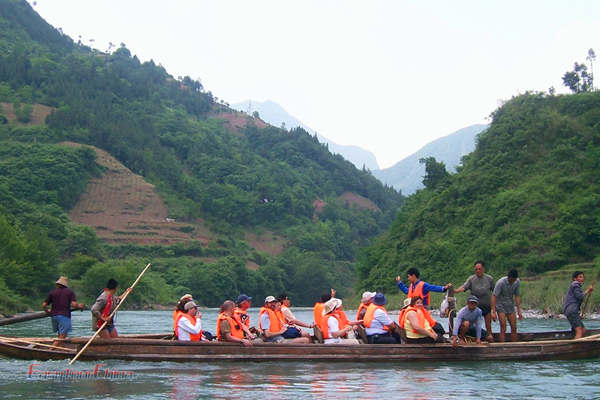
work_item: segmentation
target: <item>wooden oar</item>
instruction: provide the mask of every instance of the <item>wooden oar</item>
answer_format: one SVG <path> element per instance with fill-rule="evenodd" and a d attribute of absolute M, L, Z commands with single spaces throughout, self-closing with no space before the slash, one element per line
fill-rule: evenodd
<path fill-rule="evenodd" d="M 117 305 L 113 311 L 106 319 L 102 325 L 94 334 L 89 340 L 86 344 L 76 355 L 69 363 L 69 365 L 72 365 L 91 343 L 113 317 L 119 308 L 124 302 L 126 298 L 131 292 L 140 279 L 146 271 L 150 266 L 152 264 L 148 263 L 147 265 L 139 275 L 132 285 L 130 287 L 131 291 L 127 291 L 125 295 Z"/>
<path fill-rule="evenodd" d="M 13 343 L 18 342 L 26 343 L 32 345 L 46 347 L 72 352 L 76 350 L 75 349 L 62 347 L 59 346 L 49 345 L 42 343 L 17 338 L 1 337 L 0 336 L 0 341 L 5 342 Z"/>
<path fill-rule="evenodd" d="M 582 305 L 580 313 L 580 318 L 583 319 L 585 318 L 585 315 L 588 310 L 589 301 L 591 297 L 592 293 L 593 292 L 588 292 L 585 296 L 585 298 Z M 593 284 L 591 287 L 593 288 Z"/>
<path fill-rule="evenodd" d="M 0 319 L 0 326 L 1 326 L 38 319 L 39 319 L 51 316 L 51 314 L 44 311 L 39 312 L 25 313 L 26 314 L 18 315 L 14 316 Z M 80 310 L 78 309 L 72 309 L 71 311 Z"/>

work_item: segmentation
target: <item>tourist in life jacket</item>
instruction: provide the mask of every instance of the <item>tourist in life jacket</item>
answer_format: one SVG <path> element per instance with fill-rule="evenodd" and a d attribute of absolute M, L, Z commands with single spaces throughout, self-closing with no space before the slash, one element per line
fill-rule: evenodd
<path fill-rule="evenodd" d="M 235 302 L 228 300 L 222 304 L 217 320 L 216 334 L 219 341 L 224 341 L 229 342 L 240 343 L 246 346 L 251 346 L 252 342 L 245 338 L 245 334 L 242 328 L 242 324 L 235 319 L 234 316 Z"/>
<path fill-rule="evenodd" d="M 467 336 L 476 337 L 476 343 L 481 345 L 481 339 L 482 335 L 488 337 L 487 333 L 483 328 L 483 311 L 478 306 L 479 300 L 476 296 L 472 295 L 467 299 L 467 305 L 460 310 L 457 314 L 453 329 L 451 342 L 453 346 L 456 346 L 459 338 L 461 342 L 465 342 L 465 337 Z"/>
<path fill-rule="evenodd" d="M 335 297 L 336 291 L 332 288 L 330 291 L 321 295 L 320 301 L 316 302 L 313 308 L 314 321 L 314 325 L 319 326 L 320 322 L 320 318 L 321 319 L 323 315 L 323 311 L 324 303 L 326 302 L 333 297 Z"/>
<path fill-rule="evenodd" d="M 377 293 L 373 298 L 372 303 L 368 306 L 363 320 L 363 324 L 365 328 L 369 344 L 395 344 L 400 342 L 400 337 L 396 330 L 397 326 L 392 320 L 383 306 L 388 302 L 382 293 Z"/>
<path fill-rule="evenodd" d="M 193 296 L 190 294 L 184 294 L 179 300 L 173 312 L 173 333 L 176 338 L 177 334 L 177 323 L 181 314 L 185 313 L 184 307 L 186 303 L 193 300 Z"/>
<path fill-rule="evenodd" d="M 179 314 L 177 325 L 177 339 L 181 341 L 202 341 L 202 328 L 201 319 L 202 313 L 198 312 L 198 307 L 194 301 L 188 301 L 184 306 L 184 312 Z"/>
<path fill-rule="evenodd" d="M 283 293 L 277 299 L 281 304 L 281 312 L 284 318 L 284 322 L 289 325 L 288 331 L 284 332 L 283 337 L 287 339 L 289 338 L 304 337 L 310 338 L 310 333 L 297 327 L 298 326 L 308 328 L 312 328 L 316 325 L 306 323 L 295 318 L 294 314 L 290 309 L 291 302 L 287 294 Z"/>
<path fill-rule="evenodd" d="M 410 305 L 400 317 L 400 327 L 404 329 L 407 337 L 407 343 L 433 343 L 441 339 L 441 336 L 433 329 L 436 324 L 436 322 L 428 311 L 424 306 L 423 299 L 420 297 L 416 296 L 411 298 Z"/>
<path fill-rule="evenodd" d="M 321 326 L 319 327 L 322 333 L 324 342 L 326 344 L 359 344 L 358 340 L 353 337 L 349 337 L 354 331 L 359 322 L 355 321 L 348 321 L 347 318 L 341 309 L 342 305 L 342 299 L 332 298 L 324 304 L 324 314 L 321 320 Z"/>
<path fill-rule="evenodd" d="M 284 341 L 292 343 L 309 343 L 310 339 L 305 337 L 299 337 L 292 339 L 285 339 L 282 334 L 287 331 L 288 326 L 285 324 L 283 316 L 280 309 L 281 304 L 272 296 L 267 296 L 264 305 L 259 312 L 259 326 L 263 333 L 264 341 L 270 343 L 279 343 Z"/>
<path fill-rule="evenodd" d="M 100 337 L 105 339 L 118 337 L 118 333 L 114 323 L 114 317 L 109 319 L 109 316 L 114 310 L 126 293 L 130 292 L 132 288 L 128 288 L 124 293 L 119 296 L 115 295 L 117 290 L 118 284 L 116 280 L 112 278 L 108 280 L 106 287 L 91 307 L 92 319 L 92 330 L 96 331 L 102 326 L 105 321 L 109 321 L 108 322 L 99 334 Z"/>
<path fill-rule="evenodd" d="M 365 291 L 362 295 L 361 303 L 359 305 L 356 316 L 356 320 L 362 320 L 363 318 L 369 305 L 370 303 L 371 305 L 373 297 L 377 294 L 374 292 Z"/>
<path fill-rule="evenodd" d="M 233 312 L 233 318 L 238 322 L 245 333 L 246 338 L 253 340 L 257 338 L 258 332 L 255 327 L 250 327 L 250 317 L 247 311 L 251 305 L 251 297 L 244 294 L 240 294 L 236 300 L 236 306 Z"/>
<path fill-rule="evenodd" d="M 396 279 L 399 289 L 405 293 L 408 298 L 421 297 L 426 308 L 429 308 L 430 304 L 430 292 L 445 292 L 448 288 L 452 286 L 450 282 L 444 286 L 432 285 L 423 281 L 419 280 L 420 273 L 418 269 L 413 267 L 407 271 L 407 276 L 409 283 L 408 287 L 403 283 L 400 276 L 397 276 Z"/>

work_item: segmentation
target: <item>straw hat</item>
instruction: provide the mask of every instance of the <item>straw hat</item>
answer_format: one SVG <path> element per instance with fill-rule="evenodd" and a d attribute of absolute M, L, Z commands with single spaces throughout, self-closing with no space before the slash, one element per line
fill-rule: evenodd
<path fill-rule="evenodd" d="M 331 298 L 331 299 L 324 303 L 323 315 L 330 313 L 341 306 L 342 304 L 342 300 L 337 298 Z"/>
<path fill-rule="evenodd" d="M 62 285 L 66 287 L 68 287 L 69 283 L 68 282 L 68 278 L 66 276 L 62 276 L 54 283 Z"/>

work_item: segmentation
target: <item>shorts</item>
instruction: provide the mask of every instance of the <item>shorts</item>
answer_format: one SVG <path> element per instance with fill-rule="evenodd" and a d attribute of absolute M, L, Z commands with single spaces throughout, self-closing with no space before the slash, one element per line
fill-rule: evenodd
<path fill-rule="evenodd" d="M 476 331 L 476 327 L 471 325 L 467 331 L 466 334 L 466 336 L 468 336 L 476 338 L 477 333 Z M 487 331 L 487 330 L 482 328 L 481 333 L 481 338 L 484 339 L 488 337 L 489 335 Z"/>
<path fill-rule="evenodd" d="M 108 324 L 102 329 L 108 332 L 110 335 L 112 332 L 115 328 L 115 326 L 113 325 L 108 325 Z"/>
<path fill-rule="evenodd" d="M 284 341 L 285 339 L 282 335 L 279 335 L 275 336 L 268 338 L 265 337 L 264 341 L 268 343 L 280 343 Z"/>
<path fill-rule="evenodd" d="M 566 314 L 566 316 L 570 323 L 573 331 L 576 327 L 580 327 L 584 328 L 584 325 L 580 317 L 579 311 L 574 311 L 576 312 L 570 312 Z"/>
<path fill-rule="evenodd" d="M 511 314 L 515 313 L 515 309 L 514 305 L 508 304 L 497 303 L 496 306 L 496 312 L 498 313 Z"/>
<path fill-rule="evenodd" d="M 72 330 L 71 319 L 68 317 L 61 315 L 56 315 L 51 317 L 53 329 L 54 332 L 58 332 L 59 335 L 65 335 Z"/>
<path fill-rule="evenodd" d="M 286 331 L 282 334 L 283 338 L 287 339 L 291 339 L 301 337 L 302 335 L 301 331 L 298 328 L 294 327 L 288 327 Z"/>
<path fill-rule="evenodd" d="M 491 311 L 491 306 L 489 305 L 478 304 L 478 306 L 482 311 L 482 315 L 484 316 L 488 315 Z"/>

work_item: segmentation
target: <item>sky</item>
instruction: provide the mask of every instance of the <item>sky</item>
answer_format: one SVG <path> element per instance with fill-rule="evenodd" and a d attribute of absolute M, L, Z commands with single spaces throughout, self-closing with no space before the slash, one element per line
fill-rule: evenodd
<path fill-rule="evenodd" d="M 576 61 L 584 63 L 589 47 L 600 53 L 600 1 L 566 0 L 491 1 L 317 0 L 213 0 L 29 0 L 33 7 L 45 20 L 73 38 L 104 51 L 110 43 L 123 44 L 142 61 L 152 60 L 161 64 L 175 77 L 187 75 L 200 81 L 215 96 L 231 104 L 250 99 L 258 101 L 272 100 L 322 135 L 339 144 L 357 145 L 374 153 L 381 168 L 389 167 L 433 140 L 475 123 L 489 123 L 488 117 L 502 102 L 528 90 L 546 91 L 553 86 L 558 93 L 566 93 L 561 77 Z"/>

